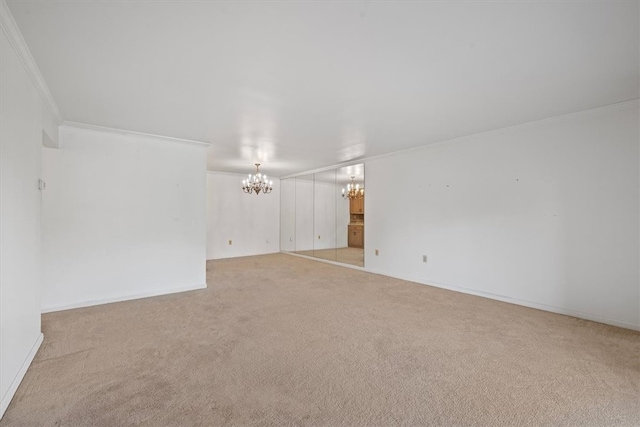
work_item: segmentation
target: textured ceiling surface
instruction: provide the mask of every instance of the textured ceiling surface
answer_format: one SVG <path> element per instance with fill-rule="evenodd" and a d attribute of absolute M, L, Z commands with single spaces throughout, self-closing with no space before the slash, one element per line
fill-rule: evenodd
<path fill-rule="evenodd" d="M 211 143 L 208 164 L 210 170 L 249 173 L 257 160 L 266 174 L 281 176 L 508 126 L 638 98 L 639 62 L 639 2 L 548 2 L 331 2 L 109 1 L 50 1 L 7 1 L 11 11 L 66 120 Z"/>

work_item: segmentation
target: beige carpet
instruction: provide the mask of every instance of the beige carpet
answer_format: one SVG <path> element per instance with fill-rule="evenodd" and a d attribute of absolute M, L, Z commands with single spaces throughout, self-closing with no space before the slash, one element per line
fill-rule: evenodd
<path fill-rule="evenodd" d="M 296 253 L 301 255 L 349 264 L 362 267 L 364 266 L 364 249 L 360 248 L 345 247 L 343 248 L 338 248 L 303 251 L 297 251 Z"/>
<path fill-rule="evenodd" d="M 640 333 L 394 279 L 283 254 L 208 262 L 209 289 L 43 315 L 44 342 L 0 426 L 130 426 L 303 425 L 349 426 L 370 425 L 599 426 L 640 426 Z"/>

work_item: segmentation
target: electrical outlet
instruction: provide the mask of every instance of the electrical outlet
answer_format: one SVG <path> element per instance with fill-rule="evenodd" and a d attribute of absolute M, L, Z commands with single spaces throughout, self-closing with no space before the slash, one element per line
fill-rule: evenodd
<path fill-rule="evenodd" d="M 232 245 L 232 240 L 228 240 L 228 244 L 231 245 Z"/>
<path fill-rule="evenodd" d="M 377 249 L 375 249 L 375 255 L 378 256 L 379 254 L 379 250 Z"/>
<path fill-rule="evenodd" d="M 423 262 L 426 263 L 427 263 L 427 255 L 423 255 Z"/>

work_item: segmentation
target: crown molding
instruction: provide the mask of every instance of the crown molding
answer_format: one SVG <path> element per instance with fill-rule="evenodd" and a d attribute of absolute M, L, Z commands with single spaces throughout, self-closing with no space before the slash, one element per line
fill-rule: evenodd
<path fill-rule="evenodd" d="M 65 121 L 59 126 L 107 133 L 122 135 L 136 136 L 159 141 L 168 142 L 187 144 L 199 146 L 207 148 L 211 145 L 209 142 L 198 141 L 165 136 L 121 129 L 81 123 Z"/>
<path fill-rule="evenodd" d="M 369 158 L 364 157 L 360 157 L 360 158 L 332 165 L 296 173 L 290 174 L 282 177 L 279 179 L 286 179 L 293 178 L 306 175 L 318 173 L 350 166 L 364 164 Z"/>
<path fill-rule="evenodd" d="M 640 105 L 640 98 L 635 98 L 629 100 L 571 113 L 546 118 L 491 130 L 462 136 L 450 139 L 444 140 L 373 156 L 364 156 L 354 160 L 320 168 L 295 173 L 280 177 L 281 180 L 321 172 L 346 166 L 350 166 L 377 160 L 429 150 L 445 145 L 465 142 L 475 137 L 495 134 L 518 129 L 535 127 L 546 124 L 586 116 L 592 116 L 612 111 L 624 110 L 631 108 L 638 108 Z"/>
<path fill-rule="evenodd" d="M 594 116 L 608 112 L 640 107 L 640 97 L 628 100 L 589 109 L 550 117 L 509 126 L 472 134 L 426 144 L 401 150 L 363 158 L 360 162 L 366 162 L 402 155 L 433 149 L 445 145 L 463 143 L 479 136 L 487 136 L 500 134 L 504 132 L 528 128 L 534 128 L 543 125 L 581 117 L 585 117 Z"/>
<path fill-rule="evenodd" d="M 54 120 L 58 125 L 63 121 L 61 113 L 27 45 L 11 13 L 5 0 L 0 0 L 0 26 L 6 35 L 9 42 L 15 51 L 19 59 L 41 97 Z"/>

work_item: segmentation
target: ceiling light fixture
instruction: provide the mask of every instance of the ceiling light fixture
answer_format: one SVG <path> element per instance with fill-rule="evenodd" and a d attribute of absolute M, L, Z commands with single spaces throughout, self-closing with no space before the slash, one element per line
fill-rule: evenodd
<path fill-rule="evenodd" d="M 364 196 L 364 187 L 360 188 L 359 184 L 354 183 L 355 176 L 351 177 L 352 182 L 346 186 L 348 187 L 342 189 L 342 197 L 349 200 L 358 199 L 362 199 Z"/>
<path fill-rule="evenodd" d="M 243 186 L 242 188 L 245 193 L 250 194 L 255 193 L 256 195 L 260 193 L 266 194 L 270 193 L 273 189 L 273 181 L 268 181 L 266 175 L 262 175 L 259 171 L 260 163 L 255 163 L 256 169 L 256 175 L 249 174 L 247 179 L 242 181 Z"/>

